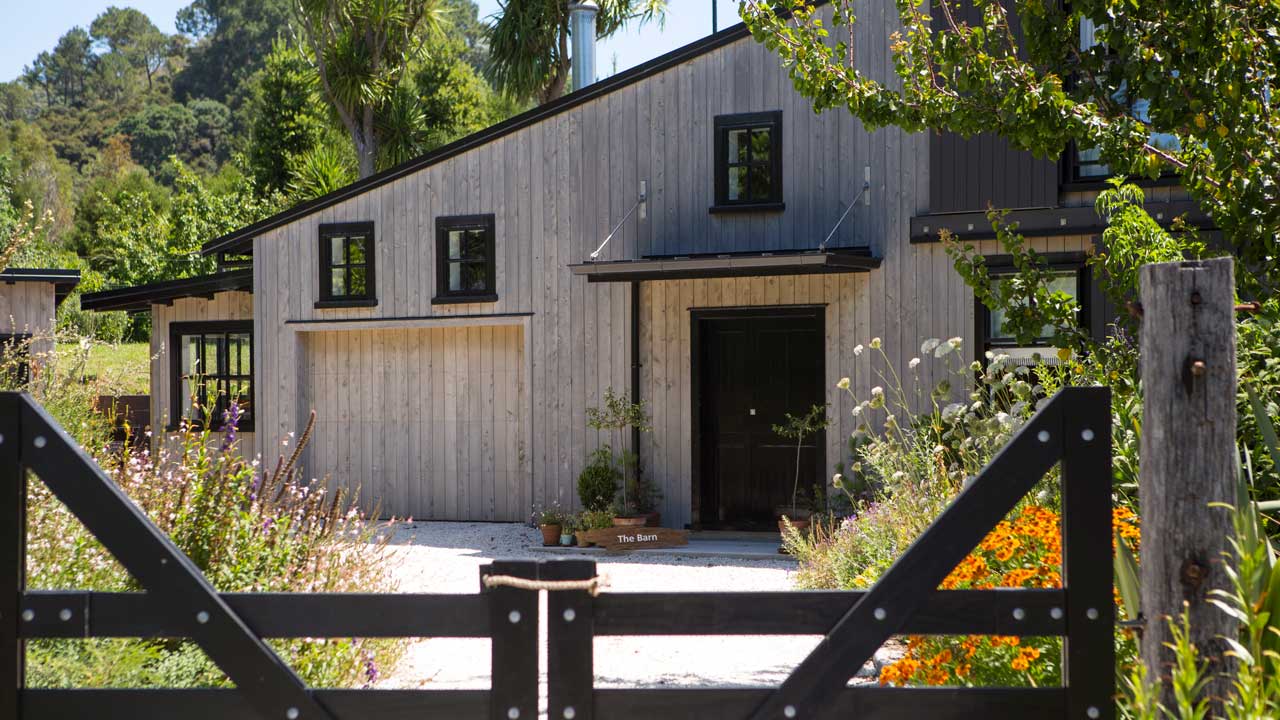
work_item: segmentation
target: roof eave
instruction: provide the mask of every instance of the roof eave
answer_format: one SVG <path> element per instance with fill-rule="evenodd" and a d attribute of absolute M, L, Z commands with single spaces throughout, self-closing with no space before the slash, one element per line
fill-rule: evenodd
<path fill-rule="evenodd" d="M 152 305 L 168 303 L 181 298 L 210 296 L 218 292 L 252 290 L 252 269 L 245 269 L 171 281 L 164 281 L 142 285 L 84 294 L 80 299 L 81 310 L 100 311 L 123 310 L 130 312 L 148 311 Z"/>

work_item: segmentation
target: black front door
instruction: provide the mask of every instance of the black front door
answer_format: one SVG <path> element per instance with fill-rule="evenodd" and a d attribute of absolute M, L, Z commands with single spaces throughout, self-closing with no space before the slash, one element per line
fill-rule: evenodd
<path fill-rule="evenodd" d="M 774 507 L 789 505 L 796 474 L 796 442 L 777 435 L 771 426 L 784 423 L 785 413 L 804 414 L 812 405 L 824 403 L 823 322 L 821 308 L 779 308 L 773 309 L 721 311 L 695 311 L 695 376 L 698 380 L 694 399 L 699 431 L 697 459 L 699 464 L 694 501 L 695 517 L 702 527 L 761 529 L 773 526 Z M 800 488 L 809 490 L 815 482 L 824 482 L 824 434 L 806 437 L 800 448 Z"/>

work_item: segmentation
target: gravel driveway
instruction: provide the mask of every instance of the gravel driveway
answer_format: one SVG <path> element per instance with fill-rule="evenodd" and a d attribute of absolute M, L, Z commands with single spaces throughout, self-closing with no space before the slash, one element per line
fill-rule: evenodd
<path fill-rule="evenodd" d="M 818 641 L 817 636 L 765 636 L 604 638 L 595 639 L 596 687 L 763 686 L 779 684 Z M 400 592 L 477 593 L 479 566 L 495 559 L 544 559 L 549 556 L 528 549 L 541 539 L 536 529 L 517 524 L 416 522 L 399 526 L 391 537 Z M 795 565 L 791 561 L 624 555 L 597 558 L 599 570 L 608 579 L 608 592 L 671 591 L 771 591 L 792 589 L 791 578 Z M 489 641 L 485 639 L 423 639 L 414 642 L 401 662 L 378 685 L 390 688 L 487 688 L 489 684 Z"/>

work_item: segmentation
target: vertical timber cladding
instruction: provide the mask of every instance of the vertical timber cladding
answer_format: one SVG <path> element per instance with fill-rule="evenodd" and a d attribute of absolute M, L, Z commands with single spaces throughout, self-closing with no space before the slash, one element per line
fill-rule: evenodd
<path fill-rule="evenodd" d="M 696 470 L 691 438 L 697 424 L 692 411 L 691 308 L 760 308 L 795 305 L 825 305 L 823 336 L 825 398 L 833 424 L 826 435 L 825 455 L 828 467 L 845 458 L 845 440 L 854 429 L 851 398 L 835 386 L 841 377 L 849 375 L 855 388 L 868 388 L 881 382 L 872 379 L 875 369 L 865 362 L 853 362 L 853 347 L 868 340 L 872 331 L 870 310 L 881 303 L 870 296 L 871 273 L 654 281 L 642 283 L 640 322 L 641 394 L 652 416 L 653 432 L 641 438 L 641 460 L 644 471 L 662 490 L 661 510 L 665 526 L 678 528 L 692 522 L 693 477 Z M 826 472 L 802 481 L 805 486 L 830 480 Z"/>
<path fill-rule="evenodd" d="M 301 398 L 317 413 L 316 429 L 306 456 L 307 474 L 359 493 L 361 505 L 381 516 L 450 520 L 518 520 L 526 518 L 528 487 L 520 467 L 524 373 L 524 331 L 521 325 L 496 325 L 299 332 L 304 358 Z"/>

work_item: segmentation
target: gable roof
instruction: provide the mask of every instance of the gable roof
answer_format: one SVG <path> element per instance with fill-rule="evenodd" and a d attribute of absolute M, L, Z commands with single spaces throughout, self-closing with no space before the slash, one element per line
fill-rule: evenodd
<path fill-rule="evenodd" d="M 55 305 L 60 304 L 74 289 L 80 281 L 80 274 L 79 270 L 57 269 L 7 268 L 0 272 L 0 283 L 11 284 L 18 282 L 42 282 L 53 283 L 55 290 Z"/>
<path fill-rule="evenodd" d="M 647 78 L 744 38 L 751 37 L 745 24 L 739 23 L 627 70 L 455 141 L 430 152 L 207 242 L 202 246 L 202 253 L 239 252 L 250 249 L 254 237 L 448 159 L 466 152 Z M 821 0 L 814 5 L 824 5 L 828 0 Z"/>

